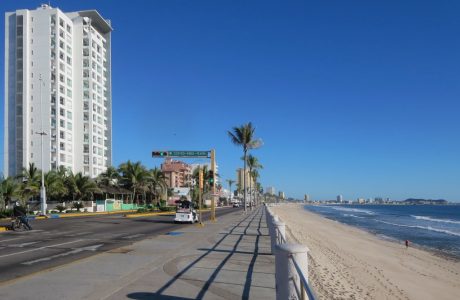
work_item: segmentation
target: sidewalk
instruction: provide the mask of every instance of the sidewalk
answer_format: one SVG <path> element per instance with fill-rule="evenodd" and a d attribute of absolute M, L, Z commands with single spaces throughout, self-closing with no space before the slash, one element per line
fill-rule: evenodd
<path fill-rule="evenodd" d="M 49 271 L 38 273 L 0 286 L 0 298 L 9 299 L 162 299 L 262 299 L 266 300 L 275 298 L 274 258 L 270 253 L 270 242 L 266 225 L 264 208 L 260 208 L 244 216 L 241 211 L 220 217 L 216 223 L 207 222 L 204 228 L 192 225 L 183 227 L 174 232 L 138 242 L 132 245 L 107 252 Z"/>

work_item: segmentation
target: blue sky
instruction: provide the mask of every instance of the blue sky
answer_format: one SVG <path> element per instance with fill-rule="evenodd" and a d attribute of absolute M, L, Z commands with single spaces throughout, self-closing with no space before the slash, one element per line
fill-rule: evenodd
<path fill-rule="evenodd" d="M 115 165 L 127 160 L 141 161 L 150 168 L 162 162 L 149 156 L 154 149 L 188 150 L 216 149 L 222 179 L 234 178 L 236 168 L 241 166 L 241 149 L 231 144 L 226 131 L 251 120 L 256 128 L 256 135 L 264 140 L 265 146 L 253 152 L 265 167 L 260 173 L 263 186 L 274 186 L 289 196 L 302 198 L 306 192 L 314 199 L 333 199 L 340 193 L 347 199 L 362 197 L 389 197 L 393 199 L 404 199 L 409 197 L 442 198 L 452 201 L 460 200 L 460 1 L 190 1 L 182 0 L 146 1 L 130 0 L 123 5 L 110 1 L 51 1 L 51 5 L 66 11 L 97 9 L 103 17 L 113 20 L 113 157 Z M 0 3 L 3 12 L 22 8 L 35 9 L 42 1 L 4 1 Z M 3 125 L 3 105 L 0 120 Z"/>

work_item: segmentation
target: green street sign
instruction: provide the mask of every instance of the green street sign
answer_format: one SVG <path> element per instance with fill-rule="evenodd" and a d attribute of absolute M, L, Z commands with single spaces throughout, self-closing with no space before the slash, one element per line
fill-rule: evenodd
<path fill-rule="evenodd" d="M 210 151 L 153 151 L 152 153 L 152 157 L 173 157 L 192 158 L 209 158 L 210 156 Z"/>

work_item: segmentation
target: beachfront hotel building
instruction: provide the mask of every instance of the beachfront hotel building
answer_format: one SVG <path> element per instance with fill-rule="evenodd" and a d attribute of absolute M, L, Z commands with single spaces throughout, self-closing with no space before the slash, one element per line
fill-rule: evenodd
<path fill-rule="evenodd" d="M 191 187 L 192 182 L 192 167 L 188 164 L 184 162 L 175 160 L 171 158 L 166 158 L 163 164 L 161 164 L 161 170 L 166 178 L 166 182 L 169 188 Z"/>
<path fill-rule="evenodd" d="M 112 164 L 112 106 L 111 83 L 111 29 L 110 21 L 104 19 L 97 11 L 93 10 L 64 13 L 59 9 L 44 5 L 34 10 L 23 9 L 5 13 L 5 77 L 4 176 L 14 176 L 31 163 L 45 172 L 63 166 L 75 172 L 80 172 L 94 178 Z M 41 154 L 41 139 L 43 135 L 43 166 Z"/>

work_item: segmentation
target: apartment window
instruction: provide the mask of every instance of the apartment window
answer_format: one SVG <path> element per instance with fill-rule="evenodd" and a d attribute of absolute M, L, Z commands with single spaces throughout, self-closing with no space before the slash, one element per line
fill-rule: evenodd
<path fill-rule="evenodd" d="M 72 123 L 71 122 L 67 122 L 67 128 L 68 130 L 72 130 Z"/>
<path fill-rule="evenodd" d="M 65 132 L 64 131 L 60 131 L 60 137 L 61 139 L 65 139 Z"/>
<path fill-rule="evenodd" d="M 72 61 L 70 57 L 68 55 L 67 59 L 67 63 L 68 65 L 72 65 Z"/>
<path fill-rule="evenodd" d="M 60 150 L 66 151 L 65 150 L 65 144 L 61 142 L 60 145 Z"/>
<path fill-rule="evenodd" d="M 64 105 L 65 101 L 64 97 L 60 96 L 60 104 L 63 105 Z"/>
<path fill-rule="evenodd" d="M 84 153 L 89 153 L 89 145 L 84 145 L 84 150 L 83 148 L 84 152 L 83 150 Z"/>
<path fill-rule="evenodd" d="M 97 154 L 97 147 L 93 146 L 93 154 Z"/>
<path fill-rule="evenodd" d="M 61 39 L 59 42 L 59 47 L 64 50 L 64 43 Z"/>
<path fill-rule="evenodd" d="M 83 48 L 83 56 L 89 56 L 89 49 L 85 48 L 84 50 Z"/>
<path fill-rule="evenodd" d="M 61 108 L 60 111 L 60 116 L 65 116 L 65 110 Z"/>
<path fill-rule="evenodd" d="M 63 120 L 59 120 L 60 126 L 61 128 L 65 128 L 65 121 Z"/>
<path fill-rule="evenodd" d="M 64 23 L 63 19 L 59 18 L 59 25 L 63 27 L 64 27 Z"/>
<path fill-rule="evenodd" d="M 72 97 L 72 92 L 69 88 L 67 91 L 67 95 L 68 97 Z"/>
<path fill-rule="evenodd" d="M 68 78 L 67 80 L 67 84 L 70 88 L 72 85 L 72 80 Z"/>
<path fill-rule="evenodd" d="M 68 33 L 71 33 L 71 28 L 68 24 L 66 27 Z"/>
<path fill-rule="evenodd" d="M 67 111 L 67 118 L 70 119 L 72 118 L 72 112 L 71 111 Z"/>
<path fill-rule="evenodd" d="M 65 158 L 65 154 L 60 154 L 60 160 L 61 162 L 65 162 L 66 161 Z"/>

